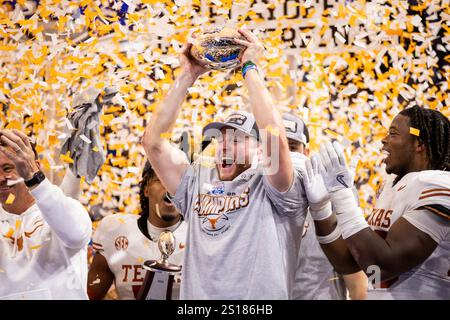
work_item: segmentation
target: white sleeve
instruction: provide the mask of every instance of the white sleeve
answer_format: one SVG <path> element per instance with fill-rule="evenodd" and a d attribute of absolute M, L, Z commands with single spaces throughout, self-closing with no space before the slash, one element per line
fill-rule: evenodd
<path fill-rule="evenodd" d="M 81 179 L 76 177 L 72 172 L 70 169 L 67 169 L 64 177 L 62 183 L 61 181 L 60 187 L 64 194 L 76 200 L 78 200 L 80 196 L 81 192 L 80 181 Z"/>
<path fill-rule="evenodd" d="M 194 188 L 195 186 L 196 172 L 201 169 L 199 164 L 191 164 L 186 170 L 183 175 L 180 182 L 179 186 L 177 188 L 175 195 L 169 197 L 171 201 L 186 221 L 190 218 L 188 218 L 189 213 L 188 210 L 190 205 L 193 200 Z"/>
<path fill-rule="evenodd" d="M 427 234 L 435 241 L 439 244 L 445 240 L 450 238 L 450 220 L 435 214 L 425 209 L 421 210 L 411 210 L 405 213 L 402 217 L 404 218 L 415 227 L 423 232 Z"/>
<path fill-rule="evenodd" d="M 103 253 L 105 250 L 106 245 L 105 232 L 104 227 L 106 222 L 104 217 L 101 221 L 99 221 L 95 230 L 92 237 L 92 243 L 93 249 L 97 252 Z"/>
<path fill-rule="evenodd" d="M 41 184 L 31 191 L 31 193 L 35 199 L 38 206 L 44 218 L 50 227 L 56 234 L 66 247 L 75 249 L 84 247 L 90 240 L 92 229 L 92 224 L 89 215 L 82 205 L 77 201 L 69 197 L 65 196 L 60 188 L 53 184 L 46 178 Z"/>
<path fill-rule="evenodd" d="M 267 175 L 263 175 L 263 182 L 264 188 L 268 196 L 275 208 L 277 213 L 281 215 L 293 216 L 302 215 L 306 215 L 307 211 L 306 209 L 308 205 L 305 194 L 303 186 L 303 182 L 299 170 L 294 168 L 293 171 L 294 178 L 292 184 L 288 190 L 283 192 L 278 191 L 275 187 L 273 187 L 268 179 Z"/>

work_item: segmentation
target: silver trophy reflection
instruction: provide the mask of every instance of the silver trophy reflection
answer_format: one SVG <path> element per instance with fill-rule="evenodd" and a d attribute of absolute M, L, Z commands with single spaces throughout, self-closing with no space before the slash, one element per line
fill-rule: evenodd
<path fill-rule="evenodd" d="M 144 262 L 144 267 L 147 271 L 143 284 L 137 296 L 137 300 L 171 300 L 175 274 L 176 275 L 181 271 L 182 267 L 169 262 L 168 259 L 176 249 L 176 241 L 175 237 L 171 231 L 166 230 L 159 235 L 158 242 L 158 247 L 162 257 L 158 260 L 149 260 Z"/>

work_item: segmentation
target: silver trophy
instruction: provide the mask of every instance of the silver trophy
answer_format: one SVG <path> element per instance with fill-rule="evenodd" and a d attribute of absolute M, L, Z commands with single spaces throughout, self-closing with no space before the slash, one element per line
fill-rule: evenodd
<path fill-rule="evenodd" d="M 182 267 L 171 263 L 168 260 L 175 250 L 176 246 L 176 239 L 171 231 L 166 230 L 159 235 L 158 242 L 158 247 L 162 257 L 158 260 L 149 260 L 144 262 L 144 267 L 147 271 L 143 284 L 137 296 L 137 300 L 171 300 L 173 286 L 175 275 L 181 271 Z"/>
<path fill-rule="evenodd" d="M 235 68 L 240 65 L 240 58 L 246 47 L 235 42 L 234 43 L 234 38 L 238 38 L 242 40 L 246 40 L 236 29 L 225 27 L 213 27 L 203 31 L 199 31 L 193 35 L 191 51 L 190 52 L 193 58 L 202 66 L 215 70 L 223 70 Z"/>

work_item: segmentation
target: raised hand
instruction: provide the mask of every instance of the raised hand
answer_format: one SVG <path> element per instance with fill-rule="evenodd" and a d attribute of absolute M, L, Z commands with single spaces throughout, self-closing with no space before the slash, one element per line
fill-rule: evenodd
<path fill-rule="evenodd" d="M 354 175 L 348 167 L 347 167 L 345 159 L 343 150 L 339 142 L 335 141 L 332 143 L 328 141 L 320 147 L 321 173 L 324 179 L 325 185 L 329 192 L 333 192 L 352 187 Z"/>
<path fill-rule="evenodd" d="M 248 30 L 244 29 L 238 29 L 239 33 L 247 40 L 243 40 L 235 38 L 234 41 L 239 44 L 243 45 L 247 47 L 243 53 L 241 57 L 241 63 L 248 61 L 254 62 L 255 64 L 264 53 L 265 49 L 263 45 L 259 40 L 253 33 Z"/>
<path fill-rule="evenodd" d="M 6 129 L 4 130 L 0 130 L 0 152 L 7 156 L 14 163 L 18 173 L 25 181 L 30 180 L 39 169 L 33 150 L 28 137 L 23 133 L 17 130 L 10 130 Z"/>
<path fill-rule="evenodd" d="M 210 70 L 209 69 L 199 64 L 192 56 L 190 52 L 191 50 L 192 44 L 189 39 L 188 41 L 184 46 L 183 46 L 180 57 L 180 65 L 183 71 L 187 73 L 192 76 L 194 80 L 204 73 L 205 73 Z M 188 38 L 196 40 L 195 39 L 194 35 L 192 35 Z"/>
<path fill-rule="evenodd" d="M 304 186 L 307 198 L 311 208 L 317 208 L 322 206 L 330 200 L 329 194 L 324 182 L 323 178 L 320 173 L 320 160 L 318 155 L 312 155 L 311 159 L 307 159 L 305 163 L 306 170 L 303 174 Z"/>

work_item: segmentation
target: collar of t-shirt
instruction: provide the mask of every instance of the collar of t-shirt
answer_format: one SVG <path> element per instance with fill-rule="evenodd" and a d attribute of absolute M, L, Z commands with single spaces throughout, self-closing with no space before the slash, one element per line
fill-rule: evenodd
<path fill-rule="evenodd" d="M 158 240 L 159 236 L 162 232 L 167 230 L 173 232 L 178 228 L 182 221 L 180 218 L 180 221 L 173 225 L 169 227 L 164 228 L 160 228 L 153 225 L 147 220 L 147 222 L 148 232 L 152 240 L 152 241 L 156 242 Z"/>

